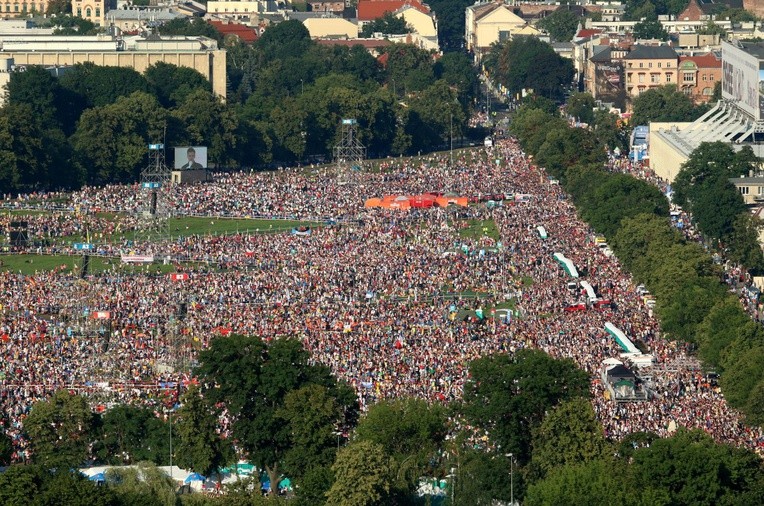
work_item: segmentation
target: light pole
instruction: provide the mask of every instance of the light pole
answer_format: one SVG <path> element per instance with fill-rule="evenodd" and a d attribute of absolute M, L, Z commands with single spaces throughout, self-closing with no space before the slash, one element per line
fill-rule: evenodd
<path fill-rule="evenodd" d="M 304 83 L 303 79 L 300 79 L 301 87 L 301 96 L 304 92 Z"/>
<path fill-rule="evenodd" d="M 453 168 L 453 114 L 451 111 L 450 116 L 450 167 Z"/>
<path fill-rule="evenodd" d="M 514 506 L 515 502 L 514 501 L 514 497 L 513 476 L 513 467 L 514 457 L 513 453 L 511 453 L 507 454 L 510 460 L 510 483 L 511 501 L 510 505 Z"/>

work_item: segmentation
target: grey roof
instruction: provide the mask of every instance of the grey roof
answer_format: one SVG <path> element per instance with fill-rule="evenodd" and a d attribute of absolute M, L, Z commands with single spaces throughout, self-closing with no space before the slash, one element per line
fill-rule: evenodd
<path fill-rule="evenodd" d="M 307 12 L 292 11 L 290 12 L 285 12 L 285 17 L 290 20 L 297 20 L 303 22 L 308 19 L 315 18 L 340 18 L 342 17 L 335 14 L 324 12 L 315 11 Z"/>
<path fill-rule="evenodd" d="M 756 57 L 761 60 L 764 59 L 764 43 L 760 42 L 753 43 L 745 42 L 739 42 L 743 50 L 748 53 Z"/>
<path fill-rule="evenodd" d="M 595 53 L 590 59 L 590 61 L 595 62 L 611 62 L 611 46 L 594 46 L 593 51 L 594 49 Z"/>
<path fill-rule="evenodd" d="M 108 20 L 114 19 L 117 20 L 130 20 L 137 19 L 163 21 L 168 21 L 180 17 L 184 17 L 183 15 L 167 10 L 119 9 L 114 9 L 106 12 L 104 17 Z"/>
<path fill-rule="evenodd" d="M 728 180 L 733 184 L 741 184 L 760 185 L 764 185 L 764 177 L 760 176 L 755 177 L 731 178 Z"/>
<path fill-rule="evenodd" d="M 674 59 L 678 58 L 678 54 L 670 47 L 665 45 L 655 46 L 636 45 L 633 50 L 626 55 L 623 59 Z"/>

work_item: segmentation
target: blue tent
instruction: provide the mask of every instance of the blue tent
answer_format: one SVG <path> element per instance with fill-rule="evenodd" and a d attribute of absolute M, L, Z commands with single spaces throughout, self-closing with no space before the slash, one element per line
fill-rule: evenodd
<path fill-rule="evenodd" d="M 188 484 L 194 481 L 199 481 L 203 482 L 206 481 L 206 478 L 198 473 L 191 473 L 184 481 L 185 484 Z"/>
<path fill-rule="evenodd" d="M 105 476 L 103 472 L 101 472 L 89 477 L 89 481 L 100 482 L 104 482 L 106 481 Z"/>

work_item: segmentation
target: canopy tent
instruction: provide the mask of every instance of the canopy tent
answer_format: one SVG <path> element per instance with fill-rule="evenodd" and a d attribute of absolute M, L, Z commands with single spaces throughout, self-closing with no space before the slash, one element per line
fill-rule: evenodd
<path fill-rule="evenodd" d="M 538 226 L 537 229 L 538 234 L 541 239 L 547 239 L 548 237 L 548 235 L 546 229 L 542 226 Z"/>
<path fill-rule="evenodd" d="M 641 352 L 621 330 L 616 327 L 610 322 L 605 322 L 605 328 L 606 332 L 612 336 L 616 341 L 621 348 L 627 353 L 632 353 L 641 354 Z"/>
<path fill-rule="evenodd" d="M 367 200 L 366 199 L 364 206 L 366 208 L 373 208 L 378 207 L 381 205 L 382 199 L 376 198 L 371 198 Z"/>
<path fill-rule="evenodd" d="M 88 478 L 89 481 L 98 482 L 105 482 L 106 480 L 105 474 L 103 472 L 99 472 L 99 473 L 93 475 Z"/>
<path fill-rule="evenodd" d="M 184 482 L 185 484 L 189 484 L 193 482 L 202 482 L 206 481 L 206 477 L 198 473 L 193 473 L 191 474 L 185 478 Z"/>
<path fill-rule="evenodd" d="M 576 268 L 571 260 L 567 258 L 561 253 L 554 253 L 553 258 L 561 265 L 568 275 L 574 278 L 578 278 L 579 274 Z"/>
<path fill-rule="evenodd" d="M 430 208 L 434 206 L 437 197 L 433 195 L 429 194 L 424 194 L 412 197 L 411 196 L 410 203 L 411 207 L 418 208 Z"/>
<path fill-rule="evenodd" d="M 455 205 L 463 207 L 468 207 L 468 198 L 466 197 L 450 196 L 452 195 L 448 194 L 441 197 L 435 198 L 435 204 L 444 208 L 449 206 L 447 205 Z"/>

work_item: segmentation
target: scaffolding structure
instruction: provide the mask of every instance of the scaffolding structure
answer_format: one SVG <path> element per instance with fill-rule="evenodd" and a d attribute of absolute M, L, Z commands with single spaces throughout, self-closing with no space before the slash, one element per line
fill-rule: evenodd
<path fill-rule="evenodd" d="M 355 170 L 360 170 L 366 157 L 366 148 L 360 141 L 358 137 L 358 125 L 356 119 L 342 119 L 341 124 L 342 130 L 340 142 L 334 147 L 334 158 L 337 168 L 338 178 L 347 173 L 348 168 Z"/>
<path fill-rule="evenodd" d="M 138 237 L 153 242 L 169 239 L 169 222 L 173 212 L 173 206 L 168 194 L 171 181 L 171 171 L 165 163 L 165 155 L 164 144 L 148 144 L 150 164 L 141 172 L 140 184 L 139 229 Z"/>

